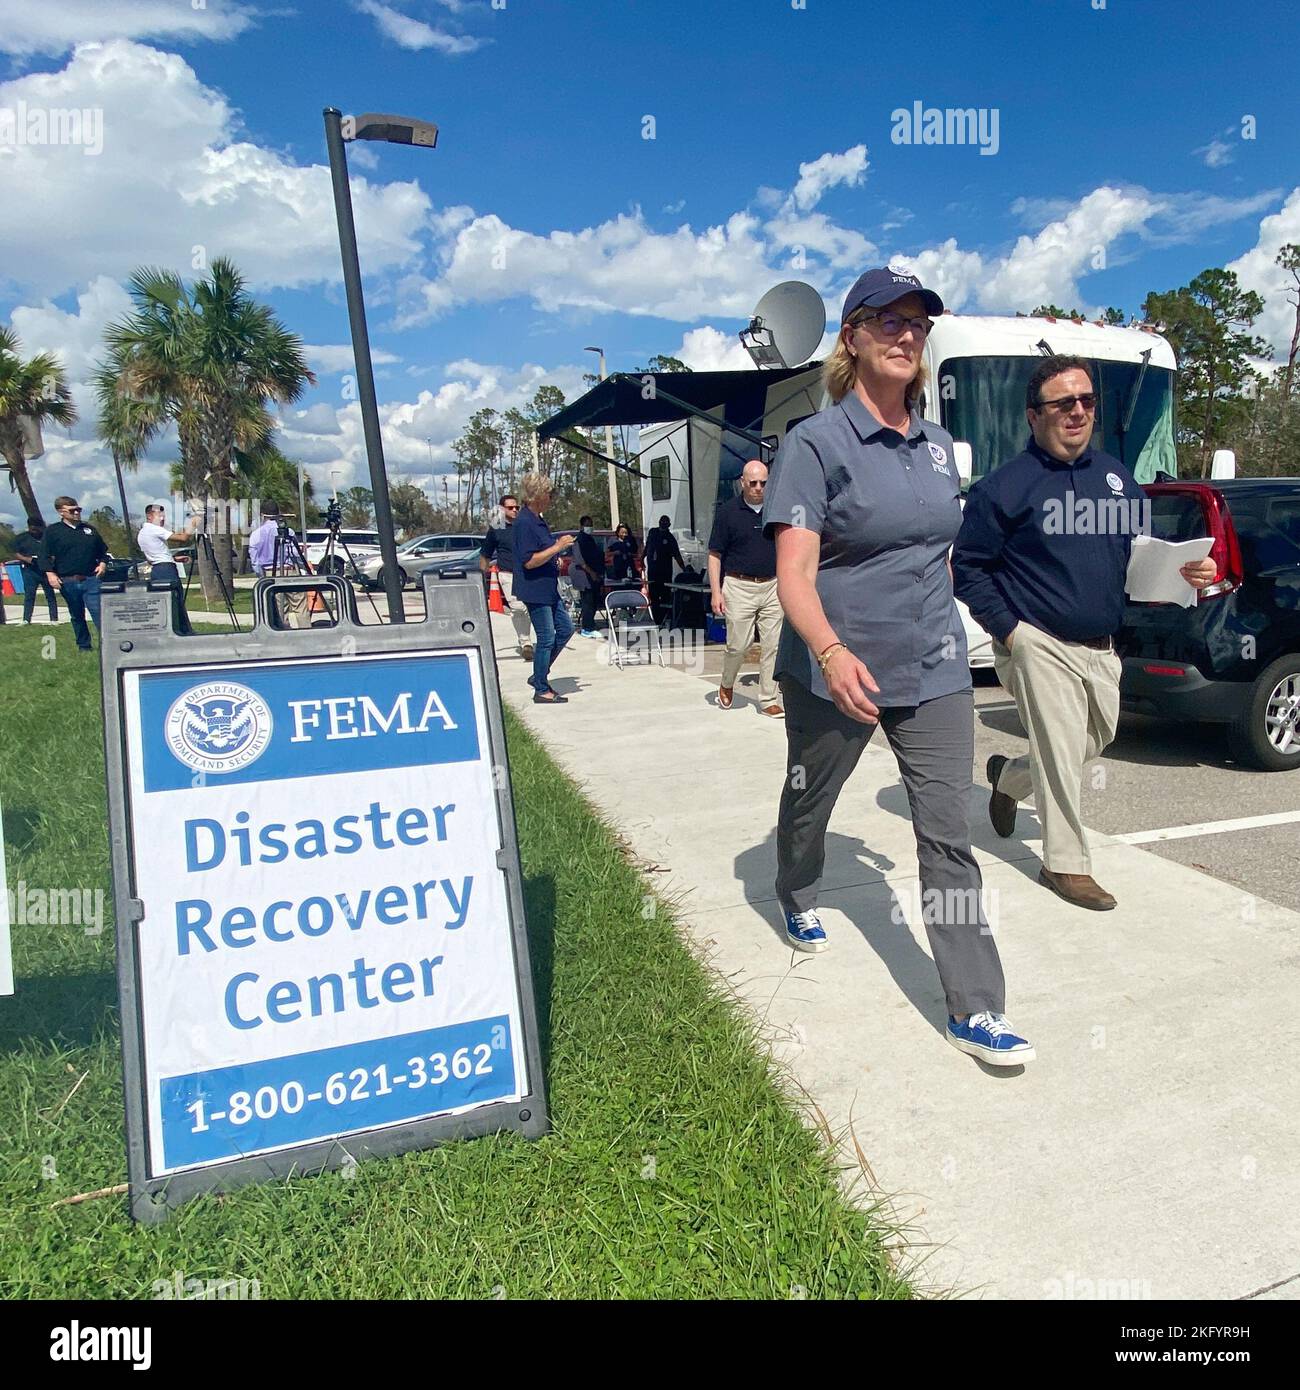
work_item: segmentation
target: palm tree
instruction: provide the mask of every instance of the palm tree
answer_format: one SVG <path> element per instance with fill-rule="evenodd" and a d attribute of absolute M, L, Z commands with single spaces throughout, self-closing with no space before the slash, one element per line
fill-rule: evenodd
<path fill-rule="evenodd" d="M 188 497 L 231 497 L 238 449 L 251 450 L 268 441 L 274 424 L 266 407 L 269 401 L 292 402 L 316 379 L 308 368 L 300 339 L 247 293 L 243 278 L 229 260 L 220 257 L 191 293 L 174 273 L 146 268 L 136 272 L 129 285 L 135 311 L 105 331 L 109 357 L 105 370 L 115 378 L 117 394 L 141 406 L 144 426 L 135 456 L 170 419 L 177 424 L 183 487 Z M 229 534 L 219 530 L 216 557 L 228 582 L 233 568 Z M 212 583 L 201 551 L 200 566 L 206 592 L 211 596 Z M 110 411 L 105 423 L 111 432 L 114 423 Z"/>
<path fill-rule="evenodd" d="M 161 410 L 156 401 L 135 399 L 123 389 L 120 369 L 101 363 L 96 369 L 93 381 L 98 407 L 97 434 L 110 451 L 113 461 L 124 521 L 129 536 L 134 537 L 127 500 L 123 472 L 124 467 L 135 471 L 148 441 L 158 432 L 162 422 Z"/>
<path fill-rule="evenodd" d="M 77 414 L 63 367 L 53 354 L 41 353 L 24 362 L 19 354 L 21 343 L 10 327 L 0 327 L 0 451 L 27 516 L 42 516 L 27 470 L 30 421 L 38 428 L 47 421 L 67 426 L 76 422 Z"/>

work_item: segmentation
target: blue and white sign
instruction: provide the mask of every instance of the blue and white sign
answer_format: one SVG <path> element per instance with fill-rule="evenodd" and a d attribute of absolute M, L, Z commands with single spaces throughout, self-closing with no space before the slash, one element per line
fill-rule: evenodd
<path fill-rule="evenodd" d="M 430 653 L 124 671 L 123 688 L 136 893 L 145 906 L 137 934 L 150 1174 L 159 1175 L 522 1097 L 530 1090 L 505 877 L 497 858 L 503 844 L 477 648 Z"/>

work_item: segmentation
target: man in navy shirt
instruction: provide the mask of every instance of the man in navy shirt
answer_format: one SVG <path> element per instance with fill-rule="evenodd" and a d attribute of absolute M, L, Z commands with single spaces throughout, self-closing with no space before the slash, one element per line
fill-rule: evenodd
<path fill-rule="evenodd" d="M 525 474 L 521 482 L 522 507 L 514 526 L 513 535 L 516 566 L 514 592 L 527 606 L 535 635 L 533 673 L 527 681 L 534 691 L 534 703 L 557 704 L 567 701 L 550 686 L 549 674 L 554 662 L 573 634 L 574 629 L 558 591 L 558 557 L 573 546 L 572 534 L 554 538 L 543 516 L 552 499 L 553 488 L 549 478 L 539 472 L 533 471 Z"/>
<path fill-rule="evenodd" d="M 769 469 L 758 459 L 748 461 L 742 469 L 740 494 L 718 508 L 708 547 L 708 568 L 713 611 L 727 620 L 727 642 L 717 699 L 719 709 L 733 708 L 735 680 L 752 642 L 757 622 L 761 650 L 759 704 L 762 714 L 782 718 L 785 712 L 777 699 L 775 668 L 784 617 L 777 594 L 775 541 L 763 530 L 763 507 Z"/>
<path fill-rule="evenodd" d="M 991 785 L 990 818 L 1000 836 L 1014 834 L 1017 803 L 1033 794 L 1042 830 L 1044 859 L 1038 880 L 1067 901 L 1092 910 L 1112 910 L 1117 901 L 1096 883 L 1079 810 L 1083 767 L 1111 742 L 1118 722 L 1121 663 L 1112 640 L 1122 621 L 1126 575 L 1133 535 L 1148 528 L 1146 495 L 1123 465 L 1092 445 L 1097 399 L 1086 362 L 1076 357 L 1045 357 L 1027 384 L 1027 419 L 1034 438 L 1024 451 L 972 487 L 952 556 L 955 593 L 994 639 L 995 668 L 1002 685 L 1012 694 L 1029 739 L 1030 755 L 1012 759 L 993 754 L 985 768 Z M 1183 577 L 1196 589 L 1213 581 L 1213 560 L 1183 566 Z"/>

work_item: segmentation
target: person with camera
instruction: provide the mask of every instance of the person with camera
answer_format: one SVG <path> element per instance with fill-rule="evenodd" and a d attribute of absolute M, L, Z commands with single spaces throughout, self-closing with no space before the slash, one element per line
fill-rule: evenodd
<path fill-rule="evenodd" d="M 179 570 L 168 548 L 170 544 L 182 544 L 192 539 L 194 533 L 189 530 L 171 532 L 167 525 L 165 508 L 159 504 L 151 504 L 145 508 L 145 521 L 137 535 L 137 543 L 141 552 L 150 564 L 150 584 L 157 586 L 167 583 L 171 592 L 175 630 L 184 635 L 192 635 L 193 630 L 188 617 Z"/>

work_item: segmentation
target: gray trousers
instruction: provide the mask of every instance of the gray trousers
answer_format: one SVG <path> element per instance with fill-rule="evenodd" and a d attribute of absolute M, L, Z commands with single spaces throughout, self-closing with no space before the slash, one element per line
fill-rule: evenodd
<path fill-rule="evenodd" d="M 882 708 L 880 721 L 898 764 L 908 798 L 917 848 L 924 925 L 951 1015 L 961 1016 L 986 1010 L 1003 1012 L 1006 987 L 998 951 L 982 910 L 982 876 L 971 851 L 968 809 L 974 751 L 973 692 L 968 689 L 911 707 Z M 776 892 L 784 911 L 807 911 L 815 909 L 825 860 L 825 834 L 839 794 L 877 727 L 856 722 L 791 678 L 782 678 L 788 745 L 787 775 L 780 802 L 777 832 L 778 868 Z"/>

